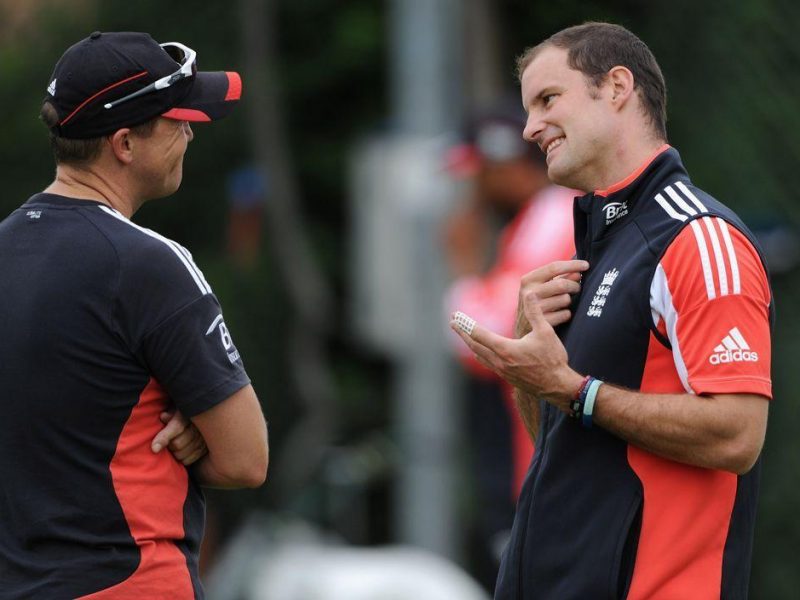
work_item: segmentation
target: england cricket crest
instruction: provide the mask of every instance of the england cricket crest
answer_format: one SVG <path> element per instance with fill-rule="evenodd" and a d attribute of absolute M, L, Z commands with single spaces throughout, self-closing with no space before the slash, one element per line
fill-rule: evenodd
<path fill-rule="evenodd" d="M 599 318 L 601 315 L 611 289 L 619 274 L 618 270 L 615 268 L 604 274 L 601 284 L 598 287 L 587 311 L 587 316 Z"/>

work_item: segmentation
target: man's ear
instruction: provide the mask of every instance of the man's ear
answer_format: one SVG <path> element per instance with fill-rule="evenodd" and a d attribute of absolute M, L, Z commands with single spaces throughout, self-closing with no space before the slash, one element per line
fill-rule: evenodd
<path fill-rule="evenodd" d="M 611 100 L 618 108 L 622 108 L 627 102 L 633 93 L 635 88 L 635 84 L 633 74 L 627 67 L 621 66 L 616 66 L 609 70 L 606 80 L 611 89 Z"/>
<path fill-rule="evenodd" d="M 134 141 L 129 128 L 123 128 L 106 137 L 114 155 L 120 162 L 127 165 L 131 163 L 133 159 L 134 147 Z"/>

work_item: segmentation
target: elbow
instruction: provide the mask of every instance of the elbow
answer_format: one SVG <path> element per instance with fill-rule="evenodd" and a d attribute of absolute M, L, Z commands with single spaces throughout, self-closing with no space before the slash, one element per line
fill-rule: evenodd
<path fill-rule="evenodd" d="M 244 468 L 240 476 L 240 486 L 248 488 L 257 488 L 263 485 L 266 481 L 269 463 L 269 443 L 266 434 L 263 442 L 258 444 L 258 447 L 253 449 L 248 460 L 241 462 Z"/>
<path fill-rule="evenodd" d="M 745 475 L 754 467 L 760 454 L 756 454 L 752 456 L 740 457 L 736 460 L 731 462 L 730 466 L 727 470 L 737 475 Z"/>
<path fill-rule="evenodd" d="M 244 485 L 249 488 L 257 488 L 263 485 L 266 481 L 268 470 L 268 456 L 265 454 L 263 461 L 259 462 L 253 469 Z"/>
<path fill-rule="evenodd" d="M 724 458 L 722 468 L 737 475 L 744 475 L 750 471 L 756 463 L 760 455 L 763 444 L 763 437 L 761 440 L 745 439 L 734 440 L 730 443 Z"/>
<path fill-rule="evenodd" d="M 257 488 L 263 485 L 266 481 L 268 469 L 268 451 L 265 451 L 262 456 L 255 459 L 250 460 L 243 471 L 239 475 L 239 482 L 242 487 L 249 488 Z"/>
<path fill-rule="evenodd" d="M 225 487 L 232 488 L 257 488 L 264 484 L 266 480 L 268 467 L 268 452 L 265 448 L 265 452 L 255 453 L 231 462 L 223 467 L 217 467 L 217 472 L 221 481 Z"/>
<path fill-rule="evenodd" d="M 725 397 L 726 407 L 730 408 L 727 419 L 723 421 L 724 427 L 718 431 L 717 457 L 721 463 L 717 468 L 732 472 L 737 475 L 743 475 L 749 472 L 756 464 L 760 456 L 765 440 L 767 424 L 768 403 L 764 397 L 751 395 L 735 395 Z"/>

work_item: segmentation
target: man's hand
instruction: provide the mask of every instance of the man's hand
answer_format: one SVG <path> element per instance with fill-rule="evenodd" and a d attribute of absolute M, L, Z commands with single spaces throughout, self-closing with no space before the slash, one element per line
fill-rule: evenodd
<path fill-rule="evenodd" d="M 760 453 L 765 435 L 769 402 L 762 396 L 751 394 L 720 394 L 699 396 L 685 393 L 665 394 L 648 394 L 603 384 L 597 395 L 593 417 L 596 424 L 637 447 L 668 459 L 699 467 L 729 471 L 738 474 L 746 473 L 754 464 Z M 548 316 L 543 308 L 557 306 L 543 302 L 532 291 L 522 295 L 522 322 L 527 322 L 531 330 L 518 339 L 508 339 L 476 324 L 463 316 L 451 322 L 451 326 L 475 354 L 477 360 L 517 388 L 521 413 L 531 437 L 535 439 L 538 421 L 535 398 L 541 398 L 564 412 L 569 412 L 569 405 L 582 383 L 582 377 L 568 366 L 566 350 L 553 330 L 552 317 L 562 309 L 551 310 Z M 552 289 L 540 280 L 536 289 Z"/>
<path fill-rule="evenodd" d="M 478 361 L 524 393 L 546 400 L 564 412 L 568 412 L 570 403 L 582 382 L 582 377 L 568 366 L 566 350 L 556 334 L 545 312 L 546 307 L 551 317 L 564 310 L 558 307 L 560 293 L 552 294 L 548 303 L 541 300 L 530 290 L 521 297 L 524 315 L 531 328 L 530 332 L 518 339 L 506 338 L 476 324 L 469 335 L 454 319 L 450 325 L 474 353 Z M 548 281 L 538 281 L 539 288 L 552 282 L 552 276 Z M 544 288 L 552 290 L 558 287 L 551 285 Z"/>
<path fill-rule="evenodd" d="M 159 452 L 166 446 L 176 459 L 186 466 L 191 465 L 206 455 L 208 451 L 204 440 L 197 428 L 183 415 L 179 411 L 171 412 L 161 412 L 160 419 L 166 426 L 155 436 L 150 447 L 155 454 Z"/>
<path fill-rule="evenodd" d="M 518 316 L 524 316 L 524 304 L 526 298 L 536 298 L 546 321 L 553 327 L 566 322 L 571 318 L 569 307 L 571 303 L 571 296 L 579 292 L 581 273 L 589 269 L 589 263 L 582 260 L 554 261 L 524 275 L 521 279 L 519 298 L 519 307 Z M 517 323 L 517 336 L 521 337 L 530 330 L 529 324 L 520 319 Z"/>

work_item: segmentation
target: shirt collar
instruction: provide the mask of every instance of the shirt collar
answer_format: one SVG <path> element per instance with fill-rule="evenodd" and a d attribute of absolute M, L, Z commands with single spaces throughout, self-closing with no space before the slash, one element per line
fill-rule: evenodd
<path fill-rule="evenodd" d="M 623 179 L 603 190 L 596 190 L 593 192 L 594 196 L 604 197 L 604 198 L 629 186 L 649 167 L 658 156 L 671 148 L 671 145 L 665 143 L 660 147 L 651 155 L 633 172 Z"/>
<path fill-rule="evenodd" d="M 585 223 L 591 230 L 591 239 L 597 239 L 618 227 L 622 226 L 634 217 L 641 200 L 654 196 L 663 185 L 680 177 L 688 180 L 688 176 L 682 164 L 679 153 L 668 144 L 664 144 L 652 155 L 627 177 L 608 188 L 587 194 L 576 199 L 575 209 L 575 218 L 589 219 L 591 224 Z"/>

